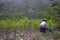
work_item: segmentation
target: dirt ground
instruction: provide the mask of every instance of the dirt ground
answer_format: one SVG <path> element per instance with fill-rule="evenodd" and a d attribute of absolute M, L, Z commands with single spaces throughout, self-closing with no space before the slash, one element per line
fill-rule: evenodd
<path fill-rule="evenodd" d="M 10 34 L 9 33 L 7 37 L 7 34 L 3 33 L 0 33 L 0 40 L 60 40 L 60 35 L 59 37 L 60 33 L 58 36 L 58 34 L 48 33 L 50 32 L 45 33 L 37 32 L 29 32 L 31 31 L 27 32 L 22 32 L 18 31 L 16 34 L 12 32 Z"/>
<path fill-rule="evenodd" d="M 19 38 L 17 39 L 24 40 L 60 40 L 60 34 L 56 35 L 58 34 L 54 33 L 56 34 L 48 32 L 47 33 L 35 32 L 23 32 L 25 33 L 21 33 Z M 21 34 L 22 34 L 22 35 L 21 36 Z M 59 36 L 58 37 L 58 35 L 59 35 Z"/>

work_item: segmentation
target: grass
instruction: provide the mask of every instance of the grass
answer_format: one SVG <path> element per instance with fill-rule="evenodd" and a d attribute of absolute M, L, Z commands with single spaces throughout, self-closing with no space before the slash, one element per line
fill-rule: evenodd
<path fill-rule="evenodd" d="M 38 30 L 38 29 L 40 26 L 41 20 L 37 20 L 31 19 L 33 20 L 25 19 L 20 19 L 18 20 L 14 18 L 10 18 L 12 19 L 0 20 L 0 28 L 6 29 L 17 30 L 21 30 L 19 29 L 24 30 L 30 28 L 31 29 Z M 47 23 L 48 27 L 53 28 L 54 30 L 54 28 L 57 24 L 57 22 L 55 22 L 51 19 L 47 21 Z"/>
<path fill-rule="evenodd" d="M 31 19 L 33 20 L 25 19 L 20 19 L 18 20 L 14 18 L 10 18 L 12 19 L 0 20 L 0 29 L 1 27 L 0 31 L 3 30 L 8 30 L 6 31 L 12 30 L 12 31 L 16 30 L 14 31 L 19 30 L 28 30 L 28 28 L 30 32 L 30 30 L 33 31 L 34 30 L 39 31 L 39 29 L 41 21 L 40 19 L 38 20 Z M 55 26 L 59 23 L 55 22 L 53 22 L 55 21 L 51 19 L 47 21 L 48 28 L 49 27 L 53 29 L 55 28 Z M 60 36 L 58 35 L 53 34 L 52 37 L 53 35 L 54 39 L 59 39 Z M 47 35 L 49 35 L 48 33 Z"/>

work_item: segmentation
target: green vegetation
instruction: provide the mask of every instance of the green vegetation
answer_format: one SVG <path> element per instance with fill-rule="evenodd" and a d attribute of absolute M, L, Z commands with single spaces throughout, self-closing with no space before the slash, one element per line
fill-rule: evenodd
<path fill-rule="evenodd" d="M 37 20 L 31 19 L 33 20 L 25 19 L 20 19 L 18 20 L 14 18 L 10 18 L 12 19 L 0 20 L 0 28 L 5 29 L 6 29 L 10 30 L 8 29 L 13 30 L 25 30 L 29 28 L 29 29 L 34 30 L 38 30 L 40 25 L 41 20 Z M 54 29 L 54 28 L 57 24 L 57 22 L 55 22 L 51 19 L 47 21 L 48 27 L 50 27 Z"/>
<path fill-rule="evenodd" d="M 15 30 L 19 29 L 17 30 L 21 29 L 25 29 L 29 27 L 33 27 L 31 28 L 36 27 L 37 28 L 39 24 L 38 21 L 34 20 L 35 21 L 31 20 L 33 21 L 26 19 L 21 19 L 17 20 L 13 18 L 13 19 L 0 20 L 0 28 L 6 29 L 4 28 L 9 29 L 7 28 L 14 30 Z"/>
<path fill-rule="evenodd" d="M 23 32 L 30 31 L 28 32 L 33 31 L 31 32 L 36 31 L 38 32 L 39 30 L 40 24 L 42 19 L 47 19 L 47 23 L 48 27 L 53 29 L 56 30 L 56 29 L 60 31 L 60 1 L 58 0 L 57 1 L 55 0 L 43 1 L 45 0 L 41 1 L 43 0 L 24 0 L 22 4 L 22 1 L 20 6 L 20 1 L 19 3 L 19 5 L 17 2 L 16 4 L 14 0 L 9 2 L 8 0 L 3 1 L 1 0 L 0 1 L 0 33 L 7 33 L 6 34 L 7 36 L 7 40 L 8 40 L 9 37 L 8 37 L 11 32 L 15 33 L 14 34 L 14 38 L 16 38 L 16 35 L 17 31 L 23 31 L 21 32 L 25 31 Z M 55 34 L 57 35 L 55 35 L 54 33 L 54 38 L 58 39 L 59 37 L 60 39 L 60 35 Z M 20 0 L 18 0 L 19 2 Z M 39 32 L 39 34 L 40 34 L 40 33 Z M 47 34 L 48 36 L 48 33 Z M 2 35 L 3 35 L 4 34 L 2 34 Z M 52 36 L 53 36 L 53 35 L 52 34 Z"/>
<path fill-rule="evenodd" d="M 23 29 L 25 30 L 29 28 L 33 30 L 37 29 L 38 30 L 42 18 L 43 19 L 46 18 L 48 21 L 47 22 L 48 27 L 55 29 L 56 26 L 60 24 L 60 19 L 59 18 L 60 18 L 60 3 L 58 1 L 56 2 L 55 1 L 51 4 L 51 6 L 47 8 L 47 10 L 44 11 L 37 11 L 35 13 L 29 14 L 29 13 L 21 12 L 21 11 L 13 11 L 12 10 L 10 11 L 9 10 L 8 11 L 6 10 L 6 11 L 2 11 L 2 9 L 0 8 L 1 11 L 0 12 L 0 28 L 3 28 L 3 29 L 11 29 L 11 30 L 23 30 Z M 4 7 L 4 3 L 3 4 L 0 4 L 0 7 Z M 29 15 L 30 15 L 31 17 L 29 17 Z M 24 11 L 26 11 L 25 9 Z M 25 14 L 27 14 L 25 15 Z M 37 17 L 35 18 L 35 17 Z M 2 12 L 1 12 L 2 11 Z M 25 14 L 24 13 L 25 13 Z M 27 15 L 28 15 L 28 16 Z M 26 19 L 27 18 L 27 19 Z M 30 19 L 29 18 L 30 18 Z M 31 19 L 32 18 L 32 19 Z"/>

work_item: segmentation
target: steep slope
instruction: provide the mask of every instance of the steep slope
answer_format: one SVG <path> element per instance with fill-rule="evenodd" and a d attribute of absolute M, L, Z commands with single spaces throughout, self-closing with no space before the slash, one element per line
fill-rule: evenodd
<path fill-rule="evenodd" d="M 18 11 L 19 12 L 24 14 L 22 15 L 29 17 L 27 16 L 31 17 L 31 16 L 35 17 L 36 16 L 35 13 L 39 11 L 45 11 L 50 5 L 51 7 L 51 4 L 53 1 L 52 2 L 48 0 L 0 0 L 0 12 L 4 12 L 5 15 L 7 14 L 5 12 L 8 11 L 11 13 L 7 13 L 10 15 L 11 14 L 12 15 L 16 15 Z M 56 0 L 54 1 L 58 1 L 60 0 Z M 13 14 L 13 12 L 14 12 L 14 13 Z"/>

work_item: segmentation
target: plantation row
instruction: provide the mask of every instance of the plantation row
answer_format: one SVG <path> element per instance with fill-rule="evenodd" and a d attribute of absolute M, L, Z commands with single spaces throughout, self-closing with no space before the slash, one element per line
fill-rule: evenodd
<path fill-rule="evenodd" d="M 39 28 L 39 26 L 41 22 L 41 20 L 37 20 L 31 19 L 33 20 L 25 19 L 21 19 L 17 20 L 14 18 L 10 19 L 2 20 L 0 20 L 0 30 L 3 29 L 7 29 L 16 30 L 20 30 L 31 29 L 29 30 L 33 29 L 38 30 Z M 53 21 L 52 19 L 48 20 L 47 23 L 48 27 L 50 27 L 54 29 L 55 27 L 58 23 Z"/>

